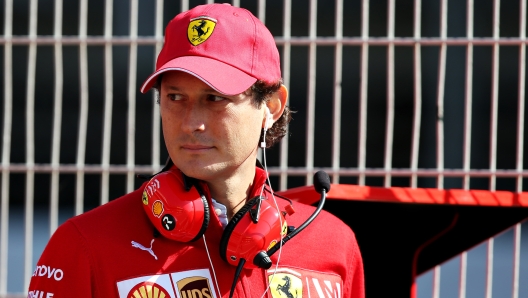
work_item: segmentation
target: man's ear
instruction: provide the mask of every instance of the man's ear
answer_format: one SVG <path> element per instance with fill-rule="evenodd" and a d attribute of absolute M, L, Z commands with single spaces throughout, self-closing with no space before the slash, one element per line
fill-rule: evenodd
<path fill-rule="evenodd" d="M 287 101 L 288 97 L 288 92 L 287 88 L 283 85 L 281 85 L 279 89 L 273 94 L 267 102 L 266 104 L 269 109 L 272 116 L 273 122 L 273 123 L 278 120 L 281 116 L 286 106 Z"/>

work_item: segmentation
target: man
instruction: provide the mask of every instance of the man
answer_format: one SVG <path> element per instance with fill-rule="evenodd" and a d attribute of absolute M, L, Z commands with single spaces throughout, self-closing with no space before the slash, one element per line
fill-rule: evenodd
<path fill-rule="evenodd" d="M 202 5 L 178 15 L 167 25 L 164 46 L 157 59 L 156 70 L 140 88 L 143 93 L 154 87 L 158 92 L 164 137 L 170 158 L 165 168 L 137 190 L 111 202 L 67 221 L 54 233 L 34 271 L 27 297 L 177 297 L 181 298 L 242 297 L 364 297 L 362 260 L 353 232 L 337 218 L 323 211 L 302 231 L 281 247 L 281 241 L 314 214 L 314 208 L 276 197 L 267 182 L 267 172 L 256 165 L 258 147 L 269 147 L 282 138 L 290 118 L 290 110 L 286 107 L 287 90 L 281 83 L 279 55 L 272 35 L 260 21 L 246 10 L 223 4 Z"/>

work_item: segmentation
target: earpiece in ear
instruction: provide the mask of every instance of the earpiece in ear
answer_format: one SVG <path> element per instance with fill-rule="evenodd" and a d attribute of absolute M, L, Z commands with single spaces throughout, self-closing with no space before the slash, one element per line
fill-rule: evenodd
<path fill-rule="evenodd" d="M 265 138 L 266 140 L 266 134 L 267 130 L 271 127 L 273 119 L 273 116 L 270 111 L 268 107 L 266 105 L 265 110 L 265 119 L 264 126 L 262 130 L 260 143 L 260 147 L 262 148 L 266 148 L 266 143 Z"/>
<path fill-rule="evenodd" d="M 271 124 L 273 120 L 273 116 L 270 111 L 268 107 L 266 106 L 265 108 L 266 118 L 264 126 L 264 130 L 267 131 L 271 126 Z"/>

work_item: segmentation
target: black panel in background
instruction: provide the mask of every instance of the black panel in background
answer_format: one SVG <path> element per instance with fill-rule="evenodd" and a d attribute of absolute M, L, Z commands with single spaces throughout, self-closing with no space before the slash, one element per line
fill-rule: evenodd
<path fill-rule="evenodd" d="M 364 262 L 366 293 L 368 298 L 377 297 L 410 297 L 413 279 L 412 266 L 415 253 L 422 245 L 417 261 L 416 276 L 446 261 L 462 252 L 471 248 L 528 217 L 528 208 L 443 205 L 426 204 L 390 203 L 366 201 L 351 201 L 327 200 L 324 209 L 337 216 L 351 227 L 355 233 L 361 250 Z M 430 241 L 440 233 L 444 233 L 432 242 Z M 429 240 L 429 245 L 422 246 Z"/>

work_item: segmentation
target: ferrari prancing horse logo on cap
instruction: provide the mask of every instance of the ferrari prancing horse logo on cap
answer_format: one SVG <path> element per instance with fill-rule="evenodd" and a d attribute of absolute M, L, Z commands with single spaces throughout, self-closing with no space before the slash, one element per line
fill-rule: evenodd
<path fill-rule="evenodd" d="M 192 44 L 196 46 L 204 42 L 210 37 L 214 30 L 217 20 L 208 17 L 202 16 L 203 17 L 193 18 L 189 24 L 188 29 L 188 39 Z"/>

